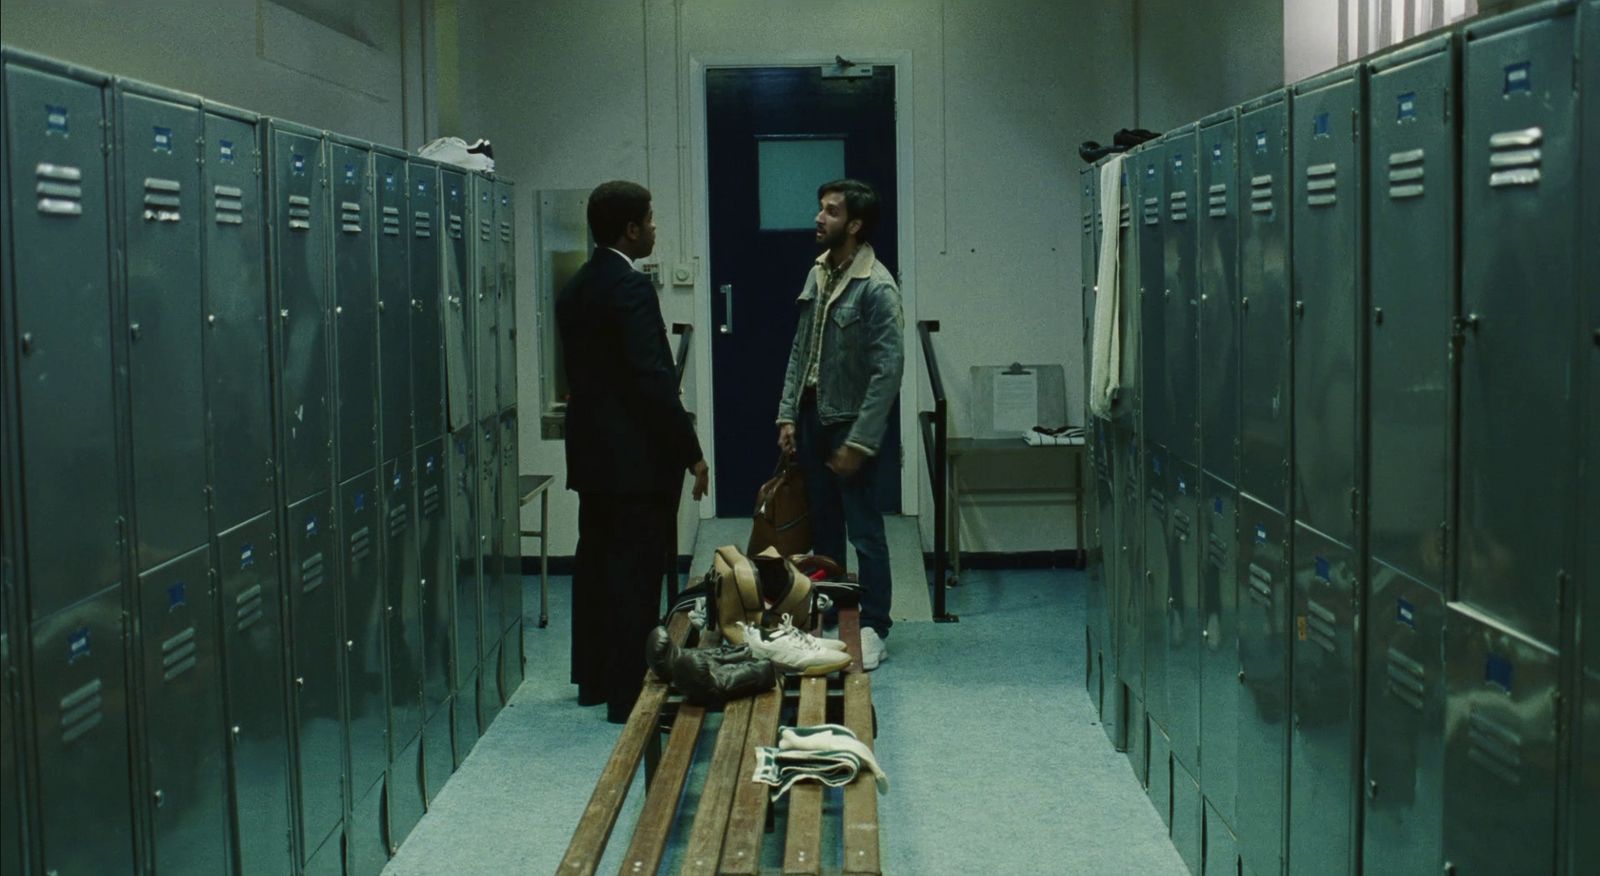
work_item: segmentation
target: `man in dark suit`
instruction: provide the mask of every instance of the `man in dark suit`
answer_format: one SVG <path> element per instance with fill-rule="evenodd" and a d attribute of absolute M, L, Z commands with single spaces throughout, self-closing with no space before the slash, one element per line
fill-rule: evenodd
<path fill-rule="evenodd" d="M 685 471 L 694 473 L 693 498 L 698 501 L 706 492 L 709 472 L 691 421 L 680 400 L 678 382 L 655 289 L 647 276 L 633 269 L 633 262 L 651 254 L 656 239 L 650 192 L 635 183 L 614 180 L 593 190 L 587 208 L 589 229 L 598 246 L 588 261 L 557 296 L 556 310 L 570 392 L 565 418 L 568 488 L 579 493 L 579 538 L 573 586 L 572 675 L 582 705 L 608 704 L 608 721 L 624 724 L 639 694 L 645 669 L 644 639 L 657 621 L 666 556 L 677 553 L 670 539 Z"/>

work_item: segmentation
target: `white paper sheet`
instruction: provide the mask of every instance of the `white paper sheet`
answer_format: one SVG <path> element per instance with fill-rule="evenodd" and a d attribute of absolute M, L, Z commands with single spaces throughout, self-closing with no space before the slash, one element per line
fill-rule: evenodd
<path fill-rule="evenodd" d="M 995 374 L 993 397 L 993 427 L 996 431 L 1024 433 L 1032 429 L 1038 424 L 1038 377 L 1032 370 L 1018 373 L 999 372 Z"/>

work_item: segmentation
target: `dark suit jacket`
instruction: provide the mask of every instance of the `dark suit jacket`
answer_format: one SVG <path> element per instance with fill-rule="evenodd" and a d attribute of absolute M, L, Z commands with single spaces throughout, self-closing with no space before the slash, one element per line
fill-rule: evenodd
<path fill-rule="evenodd" d="M 681 489 L 686 470 L 703 457 L 690 418 L 681 403 L 677 378 L 655 289 L 647 277 L 631 268 L 617 253 L 600 248 L 557 296 L 556 311 L 570 393 L 564 424 L 569 490 L 609 493 L 675 493 Z"/>

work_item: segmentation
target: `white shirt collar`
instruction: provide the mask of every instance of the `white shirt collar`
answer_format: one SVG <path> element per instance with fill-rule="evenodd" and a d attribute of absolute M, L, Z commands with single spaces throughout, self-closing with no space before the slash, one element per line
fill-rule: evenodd
<path fill-rule="evenodd" d="M 602 247 L 614 253 L 623 259 L 629 266 L 631 270 L 634 266 L 634 260 L 621 251 L 613 247 Z"/>

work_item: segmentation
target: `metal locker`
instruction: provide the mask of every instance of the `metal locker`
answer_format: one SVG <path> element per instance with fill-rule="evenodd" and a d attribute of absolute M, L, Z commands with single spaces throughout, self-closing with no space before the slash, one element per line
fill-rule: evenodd
<path fill-rule="evenodd" d="M 3 78 L 0 74 L 0 226 L 7 230 L 0 232 L 0 360 L 6 363 L 6 377 L 0 378 L 0 566 L 0 875 L 20 876 L 29 865 L 28 830 L 25 825 L 29 802 L 23 787 L 27 772 L 19 760 L 20 738 L 24 733 L 14 706 L 20 702 L 20 656 L 15 652 L 21 640 L 14 625 L 19 619 L 17 601 L 20 597 L 18 574 L 18 505 L 15 495 L 18 473 L 14 454 L 16 417 L 13 388 L 9 380 L 15 361 L 11 275 L 9 168 L 5 144 L 9 122 Z"/>
<path fill-rule="evenodd" d="M 1230 485 L 1238 483 L 1240 365 L 1239 360 L 1239 233 L 1240 202 L 1237 143 L 1238 115 L 1231 109 L 1202 119 L 1196 158 L 1198 178 L 1196 192 L 1204 191 L 1205 204 L 1203 218 L 1198 218 L 1197 263 L 1199 361 L 1199 420 L 1202 469 Z"/>
<path fill-rule="evenodd" d="M 303 871 L 303 876 L 345 876 L 344 845 L 342 835 L 336 833 L 311 853 Z"/>
<path fill-rule="evenodd" d="M 291 837 L 288 721 L 283 650 L 286 634 L 283 611 L 275 514 L 267 513 L 218 535 L 216 542 L 226 715 L 232 782 L 233 820 L 240 873 L 286 874 L 294 871 Z"/>
<path fill-rule="evenodd" d="M 1440 591 L 1444 591 L 1452 365 L 1450 333 L 1457 297 L 1455 113 L 1450 104 L 1457 63 L 1454 40 L 1446 35 L 1374 61 L 1370 65 L 1368 127 L 1368 176 L 1370 295 L 1370 429 L 1369 548 L 1373 559 Z"/>
<path fill-rule="evenodd" d="M 142 574 L 138 579 L 139 633 L 144 685 L 143 704 L 154 865 L 162 873 L 214 874 L 227 868 L 223 713 L 215 606 L 208 547 L 203 546 Z"/>
<path fill-rule="evenodd" d="M 502 701 L 509 705 L 512 697 L 524 681 L 524 671 L 525 651 L 522 622 L 520 618 L 507 629 L 502 645 L 500 673 Z"/>
<path fill-rule="evenodd" d="M 503 622 L 508 630 L 519 625 L 522 618 L 522 563 L 521 510 L 519 488 L 519 471 L 518 408 L 512 407 L 501 414 L 500 421 L 501 470 L 499 483 L 501 540 L 500 557 L 502 578 L 500 588 Z"/>
<path fill-rule="evenodd" d="M 1191 874 L 1201 874 L 1203 865 L 1204 825 L 1204 806 L 1199 783 L 1190 771 L 1175 757 L 1172 763 L 1172 816 L 1170 834 L 1172 843 Z"/>
<path fill-rule="evenodd" d="M 423 718 L 422 699 L 423 644 L 422 601 L 413 499 L 415 490 L 412 480 L 411 456 L 407 455 L 385 464 L 382 476 L 384 499 L 382 513 L 384 532 L 383 568 L 384 614 L 387 632 L 389 732 L 392 746 L 396 752 L 420 733 Z"/>
<path fill-rule="evenodd" d="M 477 432 L 477 477 L 478 565 L 480 576 L 482 623 L 482 640 L 481 655 L 487 658 L 491 647 L 498 641 L 506 626 L 502 593 L 502 551 L 503 526 L 500 487 L 503 476 L 499 445 L 500 423 L 496 417 L 479 421 Z"/>
<path fill-rule="evenodd" d="M 1131 148 L 1122 158 L 1118 228 L 1120 269 L 1118 273 L 1121 304 L 1119 325 L 1121 361 L 1120 384 L 1113 409 L 1115 418 L 1126 428 L 1136 430 L 1141 428 L 1138 412 L 1144 387 L 1140 374 L 1140 324 L 1141 318 L 1139 257 L 1140 223 L 1136 221 L 1139 176 L 1135 169 L 1146 146 Z"/>
<path fill-rule="evenodd" d="M 498 335 L 498 397 L 501 410 L 509 410 L 518 404 L 518 358 L 516 310 L 515 217 L 514 185 L 503 179 L 494 184 L 497 202 L 496 213 L 498 229 L 497 259 L 499 304 L 497 321 Z"/>
<path fill-rule="evenodd" d="M 431 718 L 449 699 L 451 688 L 451 668 L 453 652 L 451 599 L 453 595 L 452 544 L 448 513 L 449 509 L 448 484 L 446 476 L 445 443 L 441 438 L 417 450 L 417 476 L 416 481 L 418 569 L 422 634 L 422 701 L 424 718 Z"/>
<path fill-rule="evenodd" d="M 207 102 L 204 120 L 203 169 L 201 201 L 204 206 L 202 241 L 204 255 L 203 350 L 213 518 L 217 532 L 229 530 L 273 507 L 274 469 L 264 216 L 257 117 L 251 114 Z"/>
<path fill-rule="evenodd" d="M 388 853 L 392 857 L 421 820 L 426 808 L 426 794 L 423 776 L 423 738 L 421 732 L 399 748 L 390 767 L 386 785 L 385 806 L 386 823 L 385 834 Z"/>
<path fill-rule="evenodd" d="M 302 863 L 306 862 L 340 826 L 343 808 L 342 790 L 346 780 L 342 712 L 338 677 L 342 645 L 337 622 L 340 606 L 334 579 L 338 559 L 334 547 L 334 511 L 326 493 L 317 493 L 288 507 L 286 541 L 288 550 L 286 583 L 289 589 L 292 683 L 296 736 Z"/>
<path fill-rule="evenodd" d="M 344 876 L 378 876 L 388 859 L 388 849 L 384 834 L 383 808 L 384 784 L 381 780 L 354 801 L 346 838 L 346 852 L 347 858 Z"/>
<path fill-rule="evenodd" d="M 437 166 L 423 159 L 408 159 L 407 168 L 411 242 L 408 254 L 409 267 L 411 379 L 415 442 L 419 447 L 444 436 L 443 341 L 441 324 L 443 271 L 441 261 L 439 172 Z"/>
<path fill-rule="evenodd" d="M 1293 529 L 1293 621 L 1290 646 L 1292 703 L 1289 792 L 1289 865 L 1295 873 L 1347 873 L 1353 869 L 1355 786 L 1359 778 L 1359 662 L 1362 654 L 1358 637 L 1358 589 L 1361 575 L 1358 556 L 1342 543 L 1297 522 Z"/>
<path fill-rule="evenodd" d="M 425 798 L 430 806 L 454 770 L 453 741 L 452 727 L 454 708 L 454 699 L 448 699 L 442 708 L 428 718 L 424 728 L 422 740 L 423 778 Z"/>
<path fill-rule="evenodd" d="M 1581 624 L 1582 666 L 1579 676 L 1579 717 L 1576 732 L 1579 755 L 1572 784 L 1574 807 L 1568 823 L 1575 825 L 1600 824 L 1600 540 L 1588 538 Z M 1592 0 L 1582 10 L 1582 89 L 1585 94 L 1582 168 L 1584 196 L 1582 240 L 1600 240 L 1600 0 Z M 1592 339 L 1587 354 L 1588 415 L 1585 451 L 1587 479 L 1582 493 L 1588 498 L 1585 531 L 1593 532 L 1600 527 L 1600 445 L 1600 369 L 1600 285 L 1588 282 L 1587 327 Z M 1600 871 L 1600 831 L 1570 831 L 1569 873 Z M 1600 247 L 1584 248 L 1585 262 L 1580 277 L 1600 277 Z"/>
<path fill-rule="evenodd" d="M 1460 396 L 1460 553 L 1456 597 L 1549 647 L 1558 644 L 1560 593 L 1573 560 L 1577 410 L 1572 381 L 1580 310 L 1574 273 L 1577 250 L 1574 34 L 1571 7 L 1547 4 L 1496 17 L 1467 29 L 1463 76 L 1462 230 L 1462 292 L 1463 332 Z M 1527 484 L 1544 485 L 1532 493 Z"/>
<path fill-rule="evenodd" d="M 267 127 L 269 196 L 272 213 L 271 253 L 272 308 L 277 314 L 273 338 L 279 402 L 281 452 L 286 501 L 291 504 L 332 488 L 331 457 L 332 428 L 329 396 L 331 387 L 327 329 L 329 213 L 326 145 L 320 132 L 274 120 Z"/>
<path fill-rule="evenodd" d="M 203 544 L 207 538 L 206 473 L 204 465 L 205 414 L 202 377 L 200 144 L 203 136 L 198 98 L 119 79 L 116 88 L 122 214 L 120 224 L 124 273 L 130 437 L 133 486 L 132 503 L 136 569 L 148 570 Z"/>
<path fill-rule="evenodd" d="M 1092 368 L 1092 338 L 1093 316 L 1097 294 L 1097 262 L 1099 241 L 1096 233 L 1098 214 L 1098 180 L 1100 164 L 1080 169 L 1079 190 L 1081 219 L 1080 230 L 1080 290 L 1082 325 L 1080 335 L 1083 339 L 1083 378 L 1086 394 Z"/>
<path fill-rule="evenodd" d="M 1200 609 L 1200 541 L 1198 535 L 1200 508 L 1198 500 L 1201 487 L 1198 471 L 1192 463 L 1174 460 L 1169 456 L 1170 471 L 1167 532 L 1168 590 L 1165 614 L 1166 671 L 1168 727 L 1174 757 L 1193 774 L 1200 771 L 1200 735 L 1202 628 Z"/>
<path fill-rule="evenodd" d="M 1085 612 L 1084 639 L 1084 687 L 1097 717 L 1103 712 L 1104 681 L 1101 675 L 1103 668 L 1102 654 L 1107 642 L 1104 627 L 1107 616 L 1102 559 L 1098 543 L 1098 534 L 1101 527 L 1098 502 L 1090 502 L 1084 510 L 1084 528 L 1087 535 L 1085 544 L 1080 546 L 1084 553 L 1085 588 L 1084 592 Z M 1084 453 L 1094 454 L 1093 440 L 1086 442 Z"/>
<path fill-rule="evenodd" d="M 1172 565 L 1169 548 L 1171 474 L 1166 455 L 1159 446 L 1148 444 L 1145 456 L 1144 488 L 1146 493 L 1143 520 L 1143 558 L 1144 616 L 1142 620 L 1144 681 L 1143 699 L 1150 719 L 1164 730 L 1169 726 L 1167 676 L 1167 621 L 1172 583 L 1171 579 Z"/>
<path fill-rule="evenodd" d="M 1293 86 L 1292 168 L 1293 172 L 1292 262 L 1294 519 L 1348 546 L 1357 546 L 1355 523 L 1363 433 L 1358 388 L 1361 380 L 1359 354 L 1364 347 L 1363 220 L 1360 132 L 1365 70 L 1357 64 L 1316 77 Z"/>
<path fill-rule="evenodd" d="M 1236 831 L 1244 865 L 1259 873 L 1283 872 L 1287 758 L 1289 734 L 1288 621 L 1291 600 L 1289 524 L 1282 513 L 1241 492 L 1239 499 L 1239 674 L 1240 684 L 1237 740 Z"/>
<path fill-rule="evenodd" d="M 502 705 L 501 697 L 503 689 L 499 675 L 502 668 L 502 649 L 500 640 L 496 639 L 492 644 L 486 643 L 485 652 L 478 677 L 478 714 L 477 718 L 479 734 L 487 733 L 490 726 L 498 715 Z"/>
<path fill-rule="evenodd" d="M 132 790 L 129 783 L 128 712 L 131 705 L 125 678 L 123 600 L 120 583 L 32 624 L 33 731 L 36 747 L 37 798 L 33 801 L 39 831 L 33 851 L 34 864 L 42 872 L 110 874 L 133 872 L 135 859 Z M 12 91 L 13 106 L 20 102 Z"/>
<path fill-rule="evenodd" d="M 1119 695 L 1119 602 L 1121 589 L 1119 562 L 1121 539 L 1116 511 L 1115 484 L 1115 433 L 1109 421 L 1097 417 L 1090 420 L 1093 432 L 1093 457 L 1098 527 L 1096 549 L 1102 582 L 1104 617 L 1101 622 L 1102 635 L 1099 674 L 1101 679 L 1100 714 L 1101 725 L 1116 750 L 1125 750 L 1128 725 L 1125 712 L 1126 699 Z"/>
<path fill-rule="evenodd" d="M 451 717 L 451 740 L 453 764 L 458 770 L 480 737 L 479 689 L 478 668 L 473 668 L 461 681 L 453 695 Z"/>
<path fill-rule="evenodd" d="M 1202 219 L 1198 209 L 1198 133 L 1193 123 L 1168 134 L 1165 138 L 1165 214 L 1163 276 L 1154 283 L 1147 281 L 1148 293 L 1164 302 L 1163 320 L 1165 356 L 1162 393 L 1168 408 L 1166 448 L 1172 460 L 1198 466 L 1200 462 L 1197 428 L 1198 407 L 1197 288 L 1197 230 Z"/>
<path fill-rule="evenodd" d="M 1119 678 L 1142 703 L 1145 690 L 1144 636 L 1145 572 L 1143 555 L 1144 539 L 1143 515 L 1145 500 L 1142 490 L 1144 459 L 1137 433 L 1118 428 L 1116 432 L 1117 463 L 1116 520 L 1120 539 L 1116 577 L 1119 583 L 1116 610 L 1119 626 L 1117 637 Z"/>
<path fill-rule="evenodd" d="M 1210 474 L 1203 474 L 1201 484 L 1198 545 L 1201 556 L 1199 594 L 1201 619 L 1200 690 L 1200 778 L 1204 794 L 1228 825 L 1235 824 L 1235 802 L 1238 768 L 1239 662 L 1237 530 L 1238 496 L 1232 486 Z"/>
<path fill-rule="evenodd" d="M 1142 697 L 1136 692 L 1125 688 L 1124 692 L 1127 696 L 1127 711 L 1129 726 L 1127 745 L 1125 754 L 1133 770 L 1136 781 L 1141 788 L 1147 788 L 1150 781 L 1150 745 L 1151 725 L 1143 705 Z"/>
<path fill-rule="evenodd" d="M 1366 609 L 1365 770 L 1361 849 L 1361 872 L 1369 874 L 1408 874 L 1440 871 L 1443 861 L 1440 839 L 1442 832 L 1443 743 L 1445 698 L 1442 657 L 1445 605 L 1440 592 L 1384 564 L 1374 563 Z"/>
<path fill-rule="evenodd" d="M 1165 139 L 1148 142 L 1126 159 L 1136 179 L 1134 185 L 1136 236 L 1138 240 L 1137 259 L 1124 259 L 1124 265 L 1136 266 L 1137 306 L 1140 338 L 1139 351 L 1141 390 L 1138 397 L 1144 440 L 1151 452 L 1166 448 L 1172 436 L 1173 401 L 1168 394 L 1164 288 L 1165 282 L 1165 255 L 1163 237 L 1165 230 L 1165 165 L 1167 146 Z"/>
<path fill-rule="evenodd" d="M 473 420 L 474 365 L 472 312 L 474 304 L 473 279 L 470 257 L 472 240 L 471 232 L 474 213 L 466 176 L 457 170 L 441 169 L 439 175 L 442 214 L 447 228 L 441 247 L 442 269 L 440 295 L 442 306 L 441 329 L 444 335 L 446 424 L 451 432 L 471 427 Z"/>
<path fill-rule="evenodd" d="M 1148 759 L 1146 793 L 1170 835 L 1172 824 L 1172 802 L 1174 765 L 1171 754 L 1169 737 L 1154 719 L 1148 721 Z"/>
<path fill-rule="evenodd" d="M 9 626 L 15 614 L 7 601 L 0 610 L 0 731 L 0 796 L 0 872 L 8 876 L 19 876 L 26 871 L 29 852 L 27 842 L 26 813 L 30 811 L 23 786 L 24 776 L 18 752 L 22 727 L 18 724 L 13 703 L 20 700 L 20 692 L 12 694 L 17 671 L 12 651 L 14 638 Z M 9 600 L 11 558 L 9 548 L 4 559 L 5 591 L 0 597 Z"/>
<path fill-rule="evenodd" d="M 7 172 L 11 193 L 32 192 L 33 197 L 15 204 L 8 217 L 14 314 L 18 456 L 28 462 L 20 471 L 20 499 L 29 523 L 22 534 L 26 567 L 20 570 L 30 623 L 40 621 L 117 583 L 121 577 L 117 435 L 112 379 L 110 217 L 103 77 L 7 50 L 4 54 L 8 117 Z"/>
<path fill-rule="evenodd" d="M 1236 876 L 1240 871 L 1236 837 L 1229 823 L 1207 797 L 1204 816 L 1204 849 L 1202 873 L 1206 876 Z"/>
<path fill-rule="evenodd" d="M 477 537 L 477 480 L 475 439 L 471 429 L 464 429 L 451 436 L 449 481 L 453 484 L 450 512 L 450 526 L 453 536 L 452 560 L 454 643 L 452 668 L 454 763 L 459 764 L 476 739 L 477 717 L 476 692 L 476 671 L 480 661 L 481 610 Z"/>
<path fill-rule="evenodd" d="M 1285 92 L 1278 91 L 1242 105 L 1239 126 L 1239 266 L 1241 374 L 1240 383 L 1240 490 L 1277 511 L 1288 514 L 1291 381 L 1289 308 L 1290 216 L 1288 196 L 1291 186 L 1287 132 L 1289 110 Z"/>
<path fill-rule="evenodd" d="M 388 462 L 403 458 L 408 460 L 415 444 L 412 434 L 411 367 L 411 283 L 409 257 L 408 181 L 404 155 L 379 147 L 373 147 L 373 180 L 376 191 L 377 222 L 376 259 L 378 345 L 379 459 Z"/>
<path fill-rule="evenodd" d="M 386 592 L 380 576 L 379 554 L 381 534 L 379 513 L 380 495 L 375 478 L 370 473 L 347 481 L 340 489 L 340 524 L 344 627 L 343 662 L 348 700 L 348 734 L 351 799 L 357 798 L 381 778 L 388 761 L 386 667 L 384 644 Z"/>
<path fill-rule="evenodd" d="M 473 369 L 476 376 L 474 415 L 478 420 L 496 413 L 500 410 L 498 395 L 498 316 L 500 307 L 498 293 L 500 268 L 499 259 L 499 238 L 496 225 L 497 207 L 494 181 L 481 174 L 474 174 L 470 176 L 474 220 L 469 226 L 473 231 L 471 292 L 474 300 L 471 309 L 473 342 L 471 347 L 476 355 Z"/>
<path fill-rule="evenodd" d="M 371 472 L 377 465 L 376 436 L 378 328 L 375 253 L 376 222 L 372 179 L 372 156 L 369 146 L 341 138 L 330 138 L 329 153 L 332 201 L 338 218 L 332 237 L 333 322 L 336 357 L 336 470 L 341 481 Z"/>
<path fill-rule="evenodd" d="M 1451 603 L 1445 613 L 1445 657 L 1447 696 L 1444 762 L 1444 857 L 1446 870 L 1465 876 L 1478 873 L 1550 873 L 1556 871 L 1557 763 L 1559 661 L 1555 651 L 1500 624 L 1486 614 L 1459 603 Z"/>

